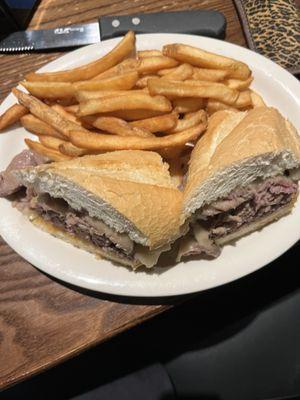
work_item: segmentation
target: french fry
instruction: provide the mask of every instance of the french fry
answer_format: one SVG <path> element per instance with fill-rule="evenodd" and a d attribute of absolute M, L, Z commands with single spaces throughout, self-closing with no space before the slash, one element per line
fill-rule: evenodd
<path fill-rule="evenodd" d="M 30 110 L 31 113 L 44 122 L 50 125 L 63 135 L 63 136 L 68 137 L 69 131 L 78 129 L 85 130 L 84 128 L 79 126 L 72 121 L 70 121 L 63 117 L 50 107 L 45 104 L 38 99 L 34 97 L 15 88 L 12 91 L 13 93 L 21 104 Z"/>
<path fill-rule="evenodd" d="M 150 110 L 137 109 L 135 110 L 120 110 L 102 114 L 98 114 L 98 116 L 109 116 L 118 118 L 122 119 L 126 121 L 134 121 L 139 120 L 146 119 L 163 115 L 164 114 L 163 112 Z M 66 111 L 71 112 L 76 115 L 77 115 L 79 111 L 79 105 L 77 105 L 75 109 L 75 106 L 71 108 L 68 107 Z M 85 118 L 87 117 L 83 117 L 80 119 L 83 119 L 88 122 Z"/>
<path fill-rule="evenodd" d="M 77 91 L 75 95 L 78 102 L 84 102 L 93 99 L 104 97 L 120 96 L 124 95 L 145 93 L 145 91 L 143 90 L 137 89 L 139 90 L 109 90 L 89 91 Z M 74 107 L 71 109 L 75 109 Z"/>
<path fill-rule="evenodd" d="M 171 148 L 182 146 L 186 143 L 195 140 L 203 133 L 208 123 L 204 120 L 203 123 L 196 126 L 196 127 L 175 134 L 162 137 L 145 138 L 127 137 L 123 137 L 111 135 L 106 135 L 89 132 L 75 131 L 70 132 L 70 139 L 72 143 L 78 147 L 91 150 L 110 151 L 131 149 L 134 150 L 156 150 L 166 148 Z"/>
<path fill-rule="evenodd" d="M 189 97 L 212 98 L 223 102 L 227 104 L 234 104 L 238 97 L 239 92 L 226 86 L 222 84 L 213 82 L 191 81 L 171 81 L 158 78 L 153 78 L 148 80 L 148 87 L 150 95 L 162 95 L 168 97 L 174 98 L 179 97 Z"/>
<path fill-rule="evenodd" d="M 130 125 L 125 121 L 119 118 L 113 117 L 97 117 L 92 123 L 93 126 L 101 130 L 120 136 L 135 136 L 143 138 L 150 137 L 155 137 L 152 133 L 142 128 L 136 127 Z"/>
<path fill-rule="evenodd" d="M 25 139 L 25 142 L 28 147 L 32 150 L 45 157 L 53 161 L 65 161 L 70 159 L 72 158 L 59 152 L 53 149 L 48 148 L 40 143 L 29 139 Z"/>
<path fill-rule="evenodd" d="M 174 67 L 170 68 L 165 68 L 156 72 L 157 75 L 162 76 L 166 75 L 176 70 L 177 67 Z"/>
<path fill-rule="evenodd" d="M 62 143 L 67 143 L 65 140 L 61 139 L 51 136 L 41 135 L 43 136 L 39 136 L 39 140 L 41 144 L 48 148 L 53 149 L 59 152 L 59 145 L 64 144 Z"/>
<path fill-rule="evenodd" d="M 71 114 L 76 115 L 78 113 L 79 109 L 79 104 L 77 104 L 73 105 L 64 107 L 67 112 Z"/>
<path fill-rule="evenodd" d="M 195 126 L 200 123 L 202 123 L 204 118 L 205 112 L 204 110 L 200 110 L 195 112 L 187 114 L 181 119 L 177 120 L 177 124 L 172 128 L 169 130 L 165 132 L 168 134 L 172 134 L 186 130 L 191 128 Z"/>
<path fill-rule="evenodd" d="M 45 73 L 31 73 L 25 76 L 28 81 L 72 82 L 88 80 L 105 71 L 117 64 L 131 54 L 135 48 L 135 34 L 130 30 L 118 44 L 116 47 L 103 57 L 90 63 L 70 70 Z"/>
<path fill-rule="evenodd" d="M 31 114 L 24 115 L 26 116 L 21 117 L 20 122 L 23 127 L 30 132 L 34 134 L 39 136 L 42 135 L 50 136 L 62 139 L 65 137 L 54 128 L 50 125 L 42 121 Z"/>
<path fill-rule="evenodd" d="M 139 63 L 135 58 L 129 58 L 124 60 L 123 61 L 107 70 L 92 78 L 92 80 L 98 80 L 105 79 L 113 77 L 117 75 L 123 74 L 130 71 L 136 71 Z"/>
<path fill-rule="evenodd" d="M 74 97 L 75 90 L 73 84 L 69 82 L 54 82 L 40 81 L 36 82 L 22 81 L 21 84 L 23 86 L 27 89 L 29 93 L 38 98 L 43 99 L 61 99 L 66 98 L 68 99 Z"/>
<path fill-rule="evenodd" d="M 234 104 L 231 104 L 235 107 L 241 109 L 239 108 L 244 108 L 252 105 L 252 101 L 251 94 L 250 90 L 246 90 L 241 92 L 240 92 L 238 97 Z"/>
<path fill-rule="evenodd" d="M 215 82 L 223 81 L 225 79 L 230 75 L 228 70 L 214 69 L 209 69 L 193 67 L 193 79 L 198 80 L 210 81 Z"/>
<path fill-rule="evenodd" d="M 1 131 L 12 125 L 20 120 L 21 117 L 25 115 L 29 112 L 27 108 L 22 105 L 18 104 L 14 104 L 14 105 L 7 109 L 0 117 L 0 131 Z"/>
<path fill-rule="evenodd" d="M 222 110 L 229 110 L 238 112 L 238 109 L 234 107 L 212 99 L 208 99 L 206 107 L 206 110 L 209 115 L 211 115 L 215 112 Z"/>
<path fill-rule="evenodd" d="M 144 50 L 142 51 L 138 51 L 137 54 L 138 58 L 154 57 L 158 56 L 162 56 L 162 52 L 159 50 Z"/>
<path fill-rule="evenodd" d="M 157 71 L 165 68 L 169 68 L 174 67 L 178 65 L 178 61 L 175 60 L 169 57 L 161 56 L 156 56 L 154 57 L 150 57 L 142 58 L 138 67 L 137 70 L 140 74 L 149 74 L 156 73 Z"/>
<path fill-rule="evenodd" d="M 138 79 L 138 80 L 135 85 L 138 88 L 142 89 L 147 87 L 148 80 L 151 78 L 155 78 L 158 76 L 151 74 L 149 75 L 145 75 Z"/>
<path fill-rule="evenodd" d="M 193 67 L 189 64 L 185 64 L 182 64 L 177 67 L 170 72 L 164 75 L 163 76 L 161 79 L 174 80 L 183 81 L 192 77 L 193 73 Z"/>
<path fill-rule="evenodd" d="M 161 132 L 166 131 L 173 128 L 176 124 L 178 119 L 178 115 L 175 113 L 171 113 L 169 114 L 165 114 L 163 115 L 136 121 L 130 122 L 130 125 L 134 127 L 145 129 L 151 132 Z"/>
<path fill-rule="evenodd" d="M 130 71 L 128 72 L 105 79 L 99 80 L 82 81 L 73 83 L 74 92 L 81 90 L 95 91 L 104 90 L 126 90 L 130 89 L 134 87 L 139 77 L 138 73 L 135 71 Z"/>
<path fill-rule="evenodd" d="M 50 107 L 63 117 L 70 121 L 71 121 L 79 125 L 82 125 L 81 121 L 73 114 L 68 112 L 59 104 L 56 104 Z"/>
<path fill-rule="evenodd" d="M 225 80 L 223 83 L 229 87 L 233 89 L 236 89 L 242 91 L 248 89 L 248 88 L 253 80 L 253 78 L 251 75 L 249 78 L 245 80 L 231 79 Z"/>
<path fill-rule="evenodd" d="M 265 107 L 267 106 L 262 97 L 256 92 L 252 90 L 250 90 L 250 94 L 253 107 Z"/>
<path fill-rule="evenodd" d="M 175 112 L 180 113 L 189 113 L 197 111 L 204 108 L 205 103 L 205 99 L 199 98 L 188 97 L 186 98 L 178 98 L 173 100 L 172 102 L 174 109 Z"/>
<path fill-rule="evenodd" d="M 109 113 L 107 113 L 107 116 L 114 116 L 118 118 L 120 118 L 127 121 L 133 121 L 150 118 L 162 115 L 164 113 L 160 111 L 156 111 L 148 109 L 135 109 L 131 110 L 120 110 Z"/>
<path fill-rule="evenodd" d="M 180 44 L 171 44 L 163 46 L 163 53 L 164 55 L 175 59 L 181 62 L 188 63 L 198 67 L 226 70 L 230 71 L 229 72 L 229 77 L 243 80 L 248 78 L 250 76 L 251 72 L 249 68 L 245 63 L 226 57 L 222 56 L 193 47 L 188 45 Z"/>
<path fill-rule="evenodd" d="M 75 146 L 71 143 L 70 142 L 66 142 L 59 145 L 59 151 L 63 154 L 70 157 L 78 157 L 83 156 L 89 154 L 98 154 L 101 152 L 92 152 L 88 150 L 82 149 Z"/>
<path fill-rule="evenodd" d="M 138 110 L 138 109 L 158 111 L 163 112 L 168 112 L 172 110 L 172 106 L 168 99 L 162 96 L 151 96 L 145 93 L 146 94 L 134 94 L 126 96 L 119 96 L 104 98 L 97 99 L 93 99 L 83 103 L 80 103 L 78 115 L 80 116 L 91 115 L 99 113 L 106 113 L 119 110 Z"/>

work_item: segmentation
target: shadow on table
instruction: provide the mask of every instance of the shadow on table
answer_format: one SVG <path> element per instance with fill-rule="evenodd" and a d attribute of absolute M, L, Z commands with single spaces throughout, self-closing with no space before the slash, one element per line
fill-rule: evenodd
<path fill-rule="evenodd" d="M 50 400 L 54 399 L 59 400 L 68 399 L 125 376 L 156 362 L 164 363 L 186 352 L 210 348 L 240 333 L 254 321 L 256 317 L 265 310 L 293 295 L 299 289 L 298 272 L 300 243 L 270 265 L 248 276 L 224 286 L 203 292 L 170 310 L 120 335 L 40 375 L 3 392 L 0 396 L 1 400 L 12 400 L 23 398 Z M 89 295 L 114 301 L 120 301 L 124 302 L 124 298 L 103 295 L 75 288 Z M 218 399 L 212 394 L 202 395 L 201 399 Z"/>

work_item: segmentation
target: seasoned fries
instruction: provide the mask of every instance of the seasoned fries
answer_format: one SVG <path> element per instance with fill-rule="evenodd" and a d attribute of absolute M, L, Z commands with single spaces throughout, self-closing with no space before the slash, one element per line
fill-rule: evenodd
<path fill-rule="evenodd" d="M 65 140 L 50 136 L 43 135 L 39 137 L 39 140 L 41 144 L 48 148 L 53 149 L 59 152 L 59 146 L 62 144 L 67 143 Z"/>
<path fill-rule="evenodd" d="M 204 131 L 207 123 L 206 117 L 220 110 L 244 111 L 265 104 L 262 98 L 250 88 L 253 79 L 250 68 L 243 62 L 219 55 L 184 44 L 168 44 L 161 49 L 135 51 L 135 33 L 129 31 L 115 48 L 101 58 L 82 66 L 68 70 L 45 73 L 29 73 L 21 84 L 30 94 L 14 89 L 13 91 L 19 102 L 6 111 L 0 118 L 0 130 L 20 120 L 21 125 L 28 131 L 38 136 L 39 143 L 26 139 L 26 143 L 28 147 L 54 161 L 62 160 L 110 151 L 128 149 L 152 150 L 158 152 L 167 160 L 180 160 L 184 152 L 187 162 L 193 144 Z"/>
<path fill-rule="evenodd" d="M 56 104 L 50 107 L 63 117 L 70 121 L 71 121 L 78 124 L 78 125 L 82 125 L 81 121 L 73 114 L 68 112 L 59 104 Z"/>
<path fill-rule="evenodd" d="M 250 76 L 251 72 L 249 68 L 245 63 L 229 58 L 205 51 L 188 45 L 178 44 L 172 44 L 170 45 L 165 45 L 163 48 L 163 53 L 164 55 L 184 63 L 188 63 L 198 67 L 217 69 L 225 70 L 229 71 L 229 77 L 233 78 L 242 79 L 246 79 Z"/>
<path fill-rule="evenodd" d="M 181 64 L 181 65 L 175 68 L 171 71 L 163 76 L 162 79 L 174 80 L 183 81 L 192 77 L 193 73 L 193 68 L 191 65 L 187 64 Z"/>
<path fill-rule="evenodd" d="M 166 132 L 168 133 L 166 134 L 172 134 L 176 133 L 192 128 L 196 126 L 202 122 L 205 115 L 205 111 L 204 110 L 200 110 L 193 113 L 189 113 L 185 114 L 184 118 L 182 119 L 177 120 L 176 126 Z"/>
<path fill-rule="evenodd" d="M 89 101 L 87 100 L 95 99 L 103 97 L 109 97 L 125 95 L 145 93 L 145 92 L 139 89 L 137 90 L 109 90 L 89 91 L 77 91 L 75 95 L 79 103 L 82 102 Z M 74 106 L 69 106 L 73 108 L 74 110 Z"/>
<path fill-rule="evenodd" d="M 250 94 L 251 98 L 253 107 L 265 107 L 266 105 L 266 104 L 261 96 L 256 92 L 252 90 L 251 89 Z"/>
<path fill-rule="evenodd" d="M 227 78 L 230 74 L 228 70 L 214 69 L 209 69 L 193 67 L 193 79 L 197 80 L 208 81 L 217 82 L 222 81 Z"/>
<path fill-rule="evenodd" d="M 184 98 L 178 98 L 173 100 L 172 102 L 174 109 L 175 112 L 180 113 L 189 113 L 197 111 L 200 109 L 204 108 L 205 103 L 205 99 L 199 98 L 188 97 Z"/>
<path fill-rule="evenodd" d="M 223 102 L 227 104 L 234 104 L 240 94 L 237 90 L 231 89 L 224 85 L 215 82 L 189 81 L 182 82 L 178 81 L 165 80 L 160 78 L 153 78 L 148 80 L 148 85 L 149 91 L 151 95 L 160 95 L 165 96 L 169 98 L 189 97 L 212 98 Z"/>
<path fill-rule="evenodd" d="M 229 87 L 233 89 L 241 90 L 246 90 L 250 85 L 253 80 L 253 78 L 251 75 L 249 78 L 245 80 L 229 79 L 224 81 L 223 83 Z"/>
<path fill-rule="evenodd" d="M 176 124 L 178 119 L 178 115 L 174 112 L 172 113 L 145 119 L 130 122 L 130 125 L 137 128 L 146 129 L 147 131 L 154 132 L 162 132 L 167 131 L 170 129 L 174 128 Z"/>
<path fill-rule="evenodd" d="M 41 135 L 52 136 L 54 137 L 63 139 L 64 137 L 63 135 L 50 125 L 42 121 L 31 114 L 24 115 L 26 116 L 21 117 L 20 122 L 23 127 L 30 132 L 34 134 L 39 136 Z"/>
<path fill-rule="evenodd" d="M 73 82 L 86 80 L 90 79 L 114 66 L 131 54 L 135 48 L 135 36 L 133 32 L 129 31 L 114 49 L 103 57 L 95 61 L 80 67 L 75 68 L 70 70 L 47 73 L 31 73 L 26 76 L 26 80 L 31 81 L 68 82 Z"/>
<path fill-rule="evenodd" d="M 59 145 L 59 151 L 63 154 L 70 157 L 80 157 L 89 154 L 98 154 L 102 152 L 92 152 L 87 150 L 81 149 L 75 146 L 71 143 L 70 142 L 66 142 Z"/>
<path fill-rule="evenodd" d="M 127 137 L 99 134 L 90 132 L 74 131 L 70 131 L 70 139 L 73 144 L 81 148 L 92 150 L 110 151 L 131 149 L 136 150 L 156 150 L 165 148 L 181 146 L 190 141 L 196 140 L 204 131 L 207 125 L 206 120 L 197 126 L 188 130 L 180 132 L 175 134 L 162 137 L 145 138 Z"/>
<path fill-rule="evenodd" d="M 80 90 L 96 91 L 103 90 L 126 90 L 130 89 L 134 86 L 137 81 L 139 77 L 137 71 L 130 71 L 123 74 L 117 75 L 116 76 L 96 81 L 97 80 L 83 81 L 77 82 L 73 84 L 74 92 Z"/>
<path fill-rule="evenodd" d="M 137 54 L 137 55 L 139 59 L 142 58 L 151 57 L 162 56 L 162 52 L 158 50 L 146 50 L 142 51 L 138 51 Z"/>
<path fill-rule="evenodd" d="M 40 143 L 29 139 L 25 139 L 25 142 L 28 147 L 32 150 L 37 152 L 37 153 L 42 155 L 48 158 L 53 161 L 64 161 L 72 158 L 66 155 L 65 155 L 60 152 L 53 149 L 48 148 Z"/>
<path fill-rule="evenodd" d="M 233 105 L 237 108 L 243 108 L 252 105 L 252 100 L 250 92 L 250 90 L 246 90 L 244 91 L 239 93 L 238 97 L 234 104 Z"/>
<path fill-rule="evenodd" d="M 93 126 L 101 130 L 120 136 L 135 136 L 144 138 L 149 137 L 155 136 L 150 132 L 145 129 L 129 125 L 127 122 L 119 118 L 113 117 L 99 117 L 90 122 Z"/>
<path fill-rule="evenodd" d="M 145 119 L 161 115 L 165 114 L 164 113 L 164 112 L 152 110 L 150 109 L 133 109 L 131 110 L 122 110 L 114 111 L 110 113 L 108 113 L 108 116 L 115 116 L 115 117 L 123 119 L 127 121 L 134 121 L 138 120 Z"/>
<path fill-rule="evenodd" d="M 175 59 L 163 56 L 156 56 L 154 57 L 146 57 L 141 59 L 138 67 L 137 70 L 140 74 L 151 74 L 156 72 L 164 68 L 169 68 L 174 67 L 178 65 L 178 63 Z"/>
<path fill-rule="evenodd" d="M 113 77 L 117 75 L 123 74 L 130 71 L 136 71 L 139 61 L 134 58 L 130 58 L 124 60 L 120 63 L 101 73 L 92 78 L 92 80 L 98 80 L 105 79 Z"/>
<path fill-rule="evenodd" d="M 150 110 L 164 112 L 169 112 L 172 108 L 171 104 L 168 99 L 162 96 L 151 96 L 145 93 L 141 94 L 134 94 L 126 96 L 120 96 L 110 97 L 95 99 L 90 100 L 80 104 L 79 109 L 78 115 L 81 116 L 90 115 L 98 113 L 104 113 L 121 110 L 137 110 L 141 109 L 146 110 Z"/>
<path fill-rule="evenodd" d="M 148 75 L 145 75 L 140 78 L 136 83 L 136 87 L 140 89 L 147 88 L 148 82 L 149 79 L 154 77 L 155 79 L 156 77 L 156 75 L 152 74 Z"/>
<path fill-rule="evenodd" d="M 229 105 L 223 103 L 216 100 L 210 99 L 208 99 L 206 107 L 206 110 L 209 115 L 211 115 L 216 112 L 222 110 L 226 110 L 237 111 L 239 110 Z"/>
<path fill-rule="evenodd" d="M 14 104 L 0 116 L 0 131 L 1 131 L 12 125 L 18 121 L 20 120 L 20 118 L 28 113 L 28 109 L 25 107 L 19 104 Z"/>
<path fill-rule="evenodd" d="M 54 99 L 73 98 L 75 91 L 74 87 L 71 83 L 67 82 L 34 82 L 22 81 L 21 84 L 23 86 L 27 89 L 29 93 L 38 98 L 43 99 Z"/>
<path fill-rule="evenodd" d="M 70 121 L 63 117 L 50 107 L 45 104 L 36 98 L 32 96 L 20 91 L 17 89 L 13 89 L 12 91 L 22 105 L 28 108 L 33 115 L 52 126 L 64 136 L 68 138 L 69 131 L 76 129 L 85 129 L 80 127 L 74 122 Z"/>

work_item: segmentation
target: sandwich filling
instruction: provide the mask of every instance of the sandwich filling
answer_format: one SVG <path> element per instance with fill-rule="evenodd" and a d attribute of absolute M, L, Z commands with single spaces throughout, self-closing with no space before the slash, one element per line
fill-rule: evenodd
<path fill-rule="evenodd" d="M 161 253 L 169 249 L 169 245 L 151 251 L 147 248 L 132 241 L 127 234 L 118 232 L 107 225 L 103 221 L 91 216 L 84 210 L 79 211 L 74 209 L 62 198 L 54 198 L 46 193 L 35 194 L 31 188 L 27 188 L 27 196 L 16 203 L 16 207 L 27 210 L 33 214 L 33 218 L 37 215 L 47 222 L 75 237 L 94 245 L 109 256 L 116 257 L 121 261 L 131 265 L 134 269 L 143 264 L 149 268 L 156 264 Z"/>
<path fill-rule="evenodd" d="M 119 257 L 133 260 L 133 254 L 134 244 L 127 234 L 117 232 L 98 219 L 90 217 L 86 211 L 77 211 L 71 208 L 65 200 L 58 198 L 53 198 L 48 194 L 44 193 L 32 198 L 29 202 L 30 209 L 33 210 L 46 221 L 50 222 L 57 227 L 62 229 L 75 236 L 92 243 L 96 246 L 101 248 L 106 251 L 116 253 Z"/>
<path fill-rule="evenodd" d="M 223 198 L 203 207 L 195 213 L 191 226 L 191 231 L 188 236 L 182 243 L 180 247 L 178 258 L 202 253 L 210 257 L 217 257 L 220 253 L 220 248 L 218 245 L 218 241 L 246 226 L 263 218 L 277 211 L 292 202 L 298 194 L 298 183 L 287 176 L 276 176 L 263 180 L 257 181 L 245 187 L 241 187 L 236 189 Z"/>

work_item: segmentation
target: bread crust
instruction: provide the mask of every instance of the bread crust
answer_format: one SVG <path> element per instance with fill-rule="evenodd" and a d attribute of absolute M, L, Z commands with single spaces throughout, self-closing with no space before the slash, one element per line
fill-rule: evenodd
<path fill-rule="evenodd" d="M 300 165 L 300 138 L 296 130 L 289 121 L 285 120 L 275 108 L 258 107 L 246 112 L 233 112 L 228 110 L 217 112 L 210 118 L 206 134 L 198 141 L 192 153 L 189 168 L 186 186 L 184 192 L 184 213 L 186 218 L 203 205 L 225 196 L 236 187 L 246 185 L 259 177 L 263 178 L 282 173 L 286 169 L 295 168 Z"/>
<path fill-rule="evenodd" d="M 91 216 L 98 218 L 119 232 L 127 232 L 134 241 L 154 249 L 172 241 L 179 236 L 182 222 L 181 208 L 182 204 L 182 193 L 174 186 L 168 171 L 168 167 L 157 153 L 142 151 L 120 151 L 93 156 L 87 156 L 64 162 L 59 162 L 19 171 L 17 175 L 25 185 L 34 185 L 39 192 L 46 192 L 55 197 L 62 197 L 74 208 L 78 210 L 85 208 Z"/>

